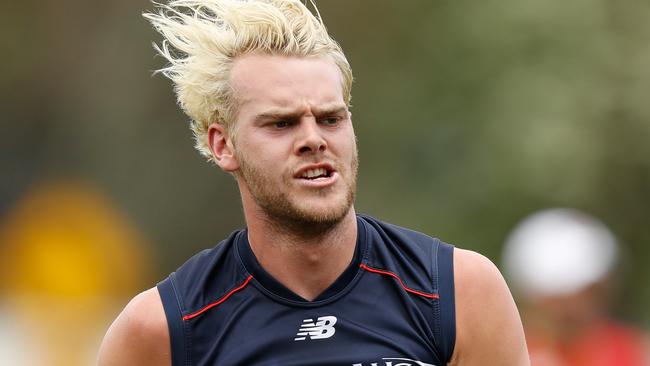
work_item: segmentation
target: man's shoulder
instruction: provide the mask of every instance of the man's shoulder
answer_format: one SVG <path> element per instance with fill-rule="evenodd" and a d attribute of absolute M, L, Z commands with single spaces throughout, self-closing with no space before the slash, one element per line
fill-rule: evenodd
<path fill-rule="evenodd" d="M 216 297 L 222 296 L 244 281 L 249 276 L 249 271 L 244 265 L 242 256 L 247 246 L 247 230 L 238 230 L 212 248 L 205 249 L 197 253 L 180 266 L 165 279 L 158 283 L 158 287 L 165 310 L 170 314 L 180 313 L 185 314 L 192 313 L 204 307 Z"/>
<path fill-rule="evenodd" d="M 227 237 L 214 246 L 213 247 L 201 250 L 195 253 L 180 266 L 178 267 L 177 271 L 181 270 L 190 271 L 195 268 L 204 268 L 210 265 L 210 262 L 217 261 L 232 251 L 232 250 L 241 236 L 246 234 L 246 230 L 242 229 L 234 231 Z"/>
<path fill-rule="evenodd" d="M 488 298 L 509 302 L 513 302 L 509 288 L 499 269 L 490 259 L 483 255 L 470 250 L 455 248 L 454 253 L 454 276 L 456 280 L 457 295 L 471 299 L 484 299 L 481 304 L 489 304 Z"/>
<path fill-rule="evenodd" d="M 418 231 L 376 219 L 366 215 L 359 215 L 360 223 L 360 235 L 365 235 L 365 240 L 369 243 L 370 251 L 368 257 L 370 261 L 380 262 L 398 260 L 405 264 L 409 264 L 418 268 L 429 274 L 435 272 L 438 265 L 448 262 L 452 259 L 454 246 L 437 238 Z"/>
<path fill-rule="evenodd" d="M 365 215 L 359 215 L 361 221 L 360 236 L 365 230 L 368 252 L 364 257 L 365 264 L 376 269 L 380 269 L 391 272 L 397 276 L 409 286 L 425 292 L 436 292 L 444 285 L 453 285 L 453 263 L 454 247 L 438 239 L 419 232 L 396 225 L 384 222 Z M 453 288 L 444 301 L 453 307 Z"/>
<path fill-rule="evenodd" d="M 466 280 L 464 285 L 474 286 L 479 290 L 488 282 L 495 282 L 494 284 L 501 284 L 502 277 L 496 265 L 489 259 L 483 255 L 473 251 L 464 249 L 456 248 L 455 253 L 455 264 L 456 272 Z"/>
<path fill-rule="evenodd" d="M 147 364 L 168 365 L 172 362 L 169 344 L 169 333 L 165 315 L 157 288 L 152 288 L 135 296 L 126 306 L 110 327 L 103 341 L 99 354 L 99 365 L 103 366 L 120 365 L 138 365 Z"/>
<path fill-rule="evenodd" d="M 528 365 L 527 352 L 520 319 L 513 299 L 506 283 L 496 265 L 485 256 L 469 250 L 454 249 L 454 276 L 456 301 L 457 339 L 453 365 L 476 362 L 487 359 L 497 360 L 504 365 Z"/>
<path fill-rule="evenodd" d="M 237 242 L 241 239 L 242 235 L 246 236 L 246 230 L 238 230 L 233 232 L 226 238 L 213 247 L 201 250 L 193 255 L 178 267 L 175 270 L 166 281 L 172 280 L 176 291 L 180 291 L 185 296 L 187 291 L 194 292 L 203 290 L 202 286 L 207 282 L 212 282 L 213 278 L 208 279 L 207 277 L 214 277 L 219 275 L 215 271 L 222 273 L 229 271 L 232 267 L 238 267 L 238 257 L 235 252 Z"/>
<path fill-rule="evenodd" d="M 129 326 L 133 329 L 143 334 L 152 335 L 166 333 L 166 322 L 160 296 L 158 289 L 154 287 L 144 291 L 135 296 L 126 306 L 122 313 L 127 319 Z"/>
<path fill-rule="evenodd" d="M 437 238 L 413 229 L 412 229 L 388 222 L 380 220 L 371 216 L 364 214 L 359 214 L 358 216 L 360 220 L 373 230 L 370 230 L 371 234 L 375 234 L 385 238 L 404 242 L 407 244 L 423 244 L 428 246 L 432 243 L 442 242 Z"/>

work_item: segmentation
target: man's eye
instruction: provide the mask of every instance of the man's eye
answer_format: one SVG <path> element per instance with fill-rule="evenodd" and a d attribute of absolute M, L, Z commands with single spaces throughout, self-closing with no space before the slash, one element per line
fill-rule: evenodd
<path fill-rule="evenodd" d="M 340 118 L 338 117 L 327 117 L 322 120 L 322 123 L 328 125 L 336 125 L 340 120 Z"/>
<path fill-rule="evenodd" d="M 277 129 L 281 129 L 289 127 L 292 124 L 288 121 L 284 120 L 280 120 L 273 123 L 273 127 Z"/>

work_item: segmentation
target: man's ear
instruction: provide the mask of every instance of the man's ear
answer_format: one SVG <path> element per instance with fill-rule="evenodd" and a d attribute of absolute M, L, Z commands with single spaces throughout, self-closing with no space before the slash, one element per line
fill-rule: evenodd
<path fill-rule="evenodd" d="M 212 123 L 208 128 L 208 144 L 217 165 L 226 172 L 232 172 L 239 169 L 239 164 L 235 156 L 232 141 L 227 134 L 224 126 L 219 123 Z"/>

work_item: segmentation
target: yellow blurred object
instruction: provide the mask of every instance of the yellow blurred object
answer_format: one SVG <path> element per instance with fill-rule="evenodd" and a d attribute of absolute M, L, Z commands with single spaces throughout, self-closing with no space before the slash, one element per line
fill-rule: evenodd
<path fill-rule="evenodd" d="M 147 283 L 151 275 L 151 261 L 143 239 L 112 203 L 90 184 L 78 181 L 59 181 L 42 184 L 29 191 L 6 216 L 0 225 L 0 308 L 30 339 L 30 348 L 22 351 L 33 353 L 35 349 L 40 350 L 35 362 L 41 365 L 87 365 L 91 361 L 102 334 L 125 300 L 141 290 L 142 284 Z"/>

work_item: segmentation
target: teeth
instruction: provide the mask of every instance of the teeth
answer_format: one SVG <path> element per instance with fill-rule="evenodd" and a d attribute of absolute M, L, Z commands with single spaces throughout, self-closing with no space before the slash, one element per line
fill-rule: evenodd
<path fill-rule="evenodd" d="M 316 168 L 318 169 L 313 169 L 305 171 L 302 175 L 303 178 L 313 178 L 319 176 L 323 175 L 322 176 L 326 175 L 326 170 L 323 168 Z"/>

